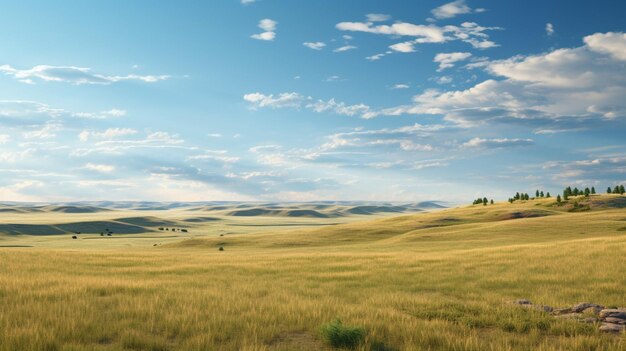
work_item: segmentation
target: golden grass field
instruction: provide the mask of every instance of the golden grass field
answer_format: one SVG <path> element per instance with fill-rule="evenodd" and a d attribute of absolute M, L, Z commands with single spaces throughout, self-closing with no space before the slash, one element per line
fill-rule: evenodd
<path fill-rule="evenodd" d="M 560 307 L 586 301 L 611 306 L 626 306 L 626 196 L 604 195 L 572 200 L 589 206 L 590 210 L 570 213 L 571 204 L 556 207 L 552 199 L 470 206 L 406 215 L 315 219 L 262 217 L 220 222 L 183 222 L 183 211 L 143 212 L 134 216 L 162 218 L 176 224 L 191 223 L 189 234 L 158 232 L 117 235 L 109 239 L 89 232 L 72 241 L 71 235 L 2 235 L 0 244 L 0 350 L 330 350 L 319 333 L 321 326 L 336 319 L 365 329 L 365 341 L 357 349 L 374 350 L 626 350 L 626 334 L 603 334 L 594 325 L 559 319 L 542 312 L 521 308 L 510 301 L 525 297 L 536 303 Z M 115 211 L 93 214 L 2 214 L 2 223 L 51 223 L 110 220 L 134 215 Z M 336 223 L 343 224 L 305 228 L 316 224 Z"/>

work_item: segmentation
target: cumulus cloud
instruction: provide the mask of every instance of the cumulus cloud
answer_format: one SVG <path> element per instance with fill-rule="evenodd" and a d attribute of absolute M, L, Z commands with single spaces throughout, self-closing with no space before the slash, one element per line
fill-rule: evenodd
<path fill-rule="evenodd" d="M 443 43 L 451 41 L 460 41 L 465 42 L 477 49 L 486 49 L 498 46 L 495 42 L 490 40 L 487 31 L 502 29 L 498 27 L 485 27 L 473 22 L 464 22 L 460 26 L 448 25 L 443 27 L 432 24 L 427 25 L 415 24 L 404 22 L 399 22 L 388 25 L 377 25 L 373 22 L 341 22 L 336 25 L 337 29 L 344 31 L 364 32 L 367 33 L 385 35 L 393 37 L 413 37 L 414 39 L 394 44 L 390 46 L 391 51 L 406 53 L 415 52 L 415 45 L 427 43 Z M 368 59 L 373 60 L 379 59 L 386 54 L 380 54 L 368 57 Z"/>
<path fill-rule="evenodd" d="M 437 71 L 441 71 L 447 68 L 454 67 L 454 63 L 465 60 L 472 56 L 472 54 L 468 52 L 453 52 L 451 53 L 440 53 L 435 56 L 433 62 L 439 63 L 439 67 Z"/>
<path fill-rule="evenodd" d="M 474 10 L 468 6 L 464 0 L 458 0 L 442 5 L 430 11 L 436 19 L 448 19 L 464 14 L 468 14 L 474 12 L 483 12 L 485 9 L 478 9 Z"/>
<path fill-rule="evenodd" d="M 607 33 L 598 33 L 584 37 L 585 44 L 592 50 L 596 52 L 608 54 L 617 60 L 626 61 L 626 33 L 609 32 Z"/>
<path fill-rule="evenodd" d="M 414 97 L 413 104 L 375 111 L 380 115 L 423 114 L 442 114 L 446 120 L 467 126 L 493 121 L 520 123 L 536 125 L 544 121 L 564 123 L 569 120 L 596 118 L 614 119 L 626 116 L 626 76 L 614 73 L 623 70 L 622 48 L 626 47 L 626 38 L 623 33 L 597 33 L 584 38 L 585 45 L 577 48 L 559 49 L 538 55 L 518 56 L 503 60 L 488 61 L 481 65 L 486 71 L 498 79 L 488 79 L 464 90 L 443 91 L 430 89 Z"/>
<path fill-rule="evenodd" d="M 314 50 L 321 50 L 327 45 L 323 42 L 304 42 L 303 44 L 304 46 Z"/>
<path fill-rule="evenodd" d="M 408 53 L 415 52 L 415 43 L 411 41 L 407 41 L 409 42 L 403 42 L 394 44 L 388 47 L 392 50 L 398 52 L 404 53 Z"/>
<path fill-rule="evenodd" d="M 152 83 L 169 79 L 171 75 L 139 75 L 133 74 L 121 76 L 108 75 L 93 73 L 90 68 L 70 66 L 61 66 L 39 65 L 29 69 L 19 70 L 7 64 L 0 66 L 0 72 L 12 76 L 22 82 L 30 84 L 34 84 L 38 81 L 51 82 L 63 82 L 76 85 L 91 84 L 101 84 L 106 85 L 122 81 L 140 81 L 148 83 Z"/>
<path fill-rule="evenodd" d="M 277 22 L 271 19 L 263 19 L 259 22 L 258 27 L 264 31 L 257 34 L 252 34 L 251 38 L 259 40 L 268 41 L 272 41 L 275 39 L 276 35 Z"/>

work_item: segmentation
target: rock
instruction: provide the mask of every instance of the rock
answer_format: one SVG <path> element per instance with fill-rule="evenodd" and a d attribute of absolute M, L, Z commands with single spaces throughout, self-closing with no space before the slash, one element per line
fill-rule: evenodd
<path fill-rule="evenodd" d="M 626 324 L 626 319 L 622 319 L 613 317 L 608 317 L 604 319 L 604 322 L 615 324 L 622 324 L 622 325 Z"/>
<path fill-rule="evenodd" d="M 601 331 L 608 332 L 613 332 L 617 333 L 625 330 L 626 329 L 626 325 L 615 324 L 611 323 L 604 323 L 600 326 L 599 330 Z"/>
<path fill-rule="evenodd" d="M 585 302 L 584 303 L 580 303 L 576 305 L 571 307 L 572 312 L 577 313 L 583 312 L 585 310 L 592 307 L 597 308 L 601 310 L 604 309 L 604 306 L 599 305 L 591 303 Z"/>
<path fill-rule="evenodd" d="M 622 309 L 602 309 L 599 314 L 600 318 L 613 317 L 615 318 L 626 319 L 626 312 Z"/>
<path fill-rule="evenodd" d="M 515 301 L 516 304 L 523 305 L 532 305 L 531 301 L 526 299 L 519 299 Z"/>
<path fill-rule="evenodd" d="M 554 309 L 552 312 L 553 314 L 558 315 L 568 314 L 572 313 L 572 310 L 569 308 L 562 308 L 560 309 Z"/>
<path fill-rule="evenodd" d="M 598 313 L 604 308 L 600 308 L 599 306 L 591 306 L 593 307 L 589 307 L 583 310 L 582 313 L 596 315 L 600 314 Z"/>

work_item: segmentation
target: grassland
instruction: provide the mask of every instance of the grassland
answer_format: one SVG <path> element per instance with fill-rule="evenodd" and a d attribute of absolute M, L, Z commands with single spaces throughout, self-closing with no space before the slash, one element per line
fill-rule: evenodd
<path fill-rule="evenodd" d="M 126 234 L 123 238 L 108 240 L 89 233 L 74 241 L 67 235 L 4 235 L 0 242 L 0 258 L 0 350 L 307 350 L 330 349 L 318 333 L 322 325 L 336 319 L 365 329 L 365 341 L 358 349 L 369 350 L 626 350 L 626 335 L 601 334 L 594 325 L 556 318 L 545 313 L 521 308 L 510 303 L 518 297 L 553 306 L 568 306 L 585 300 L 610 306 L 626 306 L 626 196 L 605 195 L 573 200 L 581 203 L 575 210 L 571 203 L 559 207 L 550 199 L 482 206 L 471 206 L 426 213 L 377 218 L 366 221 L 349 219 L 343 224 L 313 228 L 286 226 L 264 227 L 245 226 L 242 232 L 231 232 L 232 227 L 217 227 L 215 222 L 195 222 L 190 234 L 167 238 L 165 233 Z M 179 223 L 185 218 L 168 211 L 157 218 Z M 276 218 L 256 218 L 254 222 L 276 223 Z M 94 214 L 78 214 L 86 221 L 94 221 Z M 111 220 L 118 215 L 106 212 L 104 220 Z"/>

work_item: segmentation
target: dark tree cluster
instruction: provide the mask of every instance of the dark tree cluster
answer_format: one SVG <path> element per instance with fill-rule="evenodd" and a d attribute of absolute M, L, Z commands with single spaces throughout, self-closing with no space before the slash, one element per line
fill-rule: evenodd
<path fill-rule="evenodd" d="M 624 185 L 616 185 L 612 190 L 611 187 L 608 187 L 607 190 L 607 194 L 618 194 L 622 195 L 626 192 L 625 191 Z"/>
<path fill-rule="evenodd" d="M 595 187 L 592 186 L 591 188 L 578 189 L 577 187 L 572 188 L 569 186 L 564 189 L 563 194 L 563 199 L 567 201 L 570 196 L 583 196 L 587 197 L 596 193 Z"/>
<path fill-rule="evenodd" d="M 492 198 L 490 201 L 485 197 L 482 198 L 479 198 L 473 201 L 473 205 L 477 205 L 481 204 L 486 206 L 488 203 L 493 204 L 494 204 L 494 202 Z"/>

